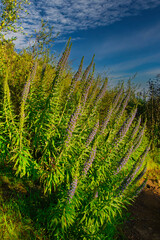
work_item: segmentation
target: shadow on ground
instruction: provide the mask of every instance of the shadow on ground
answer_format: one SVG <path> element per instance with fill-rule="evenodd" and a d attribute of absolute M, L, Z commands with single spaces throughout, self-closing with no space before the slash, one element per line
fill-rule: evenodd
<path fill-rule="evenodd" d="M 147 183 L 146 187 L 144 189 L 137 198 L 132 206 L 131 205 L 128 209 L 131 214 L 129 219 L 125 225 L 124 234 L 124 240 L 160 240 L 160 181 L 148 180 Z"/>

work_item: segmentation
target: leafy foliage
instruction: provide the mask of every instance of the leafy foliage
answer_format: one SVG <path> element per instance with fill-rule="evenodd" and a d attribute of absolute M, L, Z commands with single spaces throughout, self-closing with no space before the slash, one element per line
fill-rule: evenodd
<path fill-rule="evenodd" d="M 157 74 L 156 78 L 149 81 L 149 99 L 147 103 L 147 111 L 148 127 L 150 135 L 154 145 L 158 147 L 160 143 L 160 134 L 159 136 L 160 128 L 160 108 L 159 104 L 160 96 L 160 76 L 158 75 Z"/>
<path fill-rule="evenodd" d="M 113 239 L 116 232 L 116 226 L 120 221 L 123 210 L 144 187 L 146 180 L 139 185 L 139 181 L 146 172 L 146 156 L 150 148 L 145 133 L 146 123 L 141 124 L 141 117 L 136 118 L 137 110 L 137 104 L 129 105 L 130 97 L 132 92 L 130 86 L 126 91 L 122 85 L 113 91 L 107 91 L 107 79 L 94 78 L 95 66 L 93 57 L 87 68 L 83 71 L 83 57 L 77 71 L 74 76 L 66 67 L 72 44 L 69 38 L 65 50 L 57 64 L 51 61 L 49 52 L 44 46 L 50 42 L 51 32 L 46 32 L 46 26 L 42 21 L 42 28 L 36 35 L 36 40 L 32 49 L 23 51 L 19 54 L 15 53 L 13 43 L 5 41 L 0 42 L 0 51 L 1 55 L 0 68 L 0 162 L 4 173 L 10 167 L 11 174 L 15 173 L 15 178 L 18 182 L 23 179 L 24 183 L 30 182 L 29 195 L 18 199 L 18 205 L 8 201 L 2 208 L 3 213 L 1 219 L 2 238 L 23 239 L 23 230 L 27 239 L 45 239 L 45 234 L 48 239 Z M 16 20 L 23 1 L 3 1 L 3 14 L 1 18 L 1 30 L 17 31 L 14 25 Z M 29 217 L 34 220 L 36 229 L 40 229 L 44 236 L 40 236 L 39 232 L 33 232 L 32 227 L 28 228 Z M 37 190 L 32 191 L 34 185 L 40 191 L 36 197 Z M 21 213 L 27 217 L 21 222 Z M 9 217 L 16 220 L 8 223 Z M 16 211 L 5 210 L 15 207 Z M 10 186 L 9 179 L 6 186 Z M 26 206 L 28 202 L 30 207 Z"/>
<path fill-rule="evenodd" d="M 128 114 L 125 110 L 130 97 L 130 90 L 124 91 L 123 85 L 117 91 L 114 96 L 107 91 L 107 78 L 101 85 L 99 79 L 94 79 L 94 71 L 93 58 L 86 70 L 82 71 L 83 58 L 75 76 L 70 77 L 65 67 L 71 48 L 70 38 L 64 52 L 57 65 L 53 67 L 48 64 L 44 71 L 41 58 L 32 59 L 32 70 L 29 70 L 25 85 L 21 95 L 19 110 L 16 116 L 11 97 L 9 83 L 9 76 L 14 62 L 4 66 L 2 78 L 3 86 L 3 99 L 1 111 L 1 158 L 4 164 L 10 163 L 17 176 L 23 177 L 27 176 L 34 181 L 43 186 L 44 194 L 53 198 L 49 203 L 46 214 L 46 227 L 50 237 L 56 239 L 113 239 L 115 232 L 110 226 L 115 224 L 125 205 L 130 202 L 139 190 L 137 183 L 145 173 L 146 165 L 145 157 L 149 149 L 144 133 L 145 126 L 140 125 L 140 121 L 135 118 L 137 110 L 135 106 Z M 30 56 L 25 53 L 19 57 L 23 60 L 25 56 Z M 140 186 L 140 190 L 144 186 L 145 182 Z M 47 76 L 51 76 L 47 83 Z M 108 103 L 104 105 L 104 98 Z"/>
<path fill-rule="evenodd" d="M 23 8 L 25 4 L 28 4 L 28 0 L 19 0 L 21 1 L 13 0 L 1 0 L 1 7 L 2 13 L 0 17 L 0 36 L 1 40 L 5 41 L 5 34 L 10 32 L 14 32 L 21 31 L 22 33 L 23 28 L 21 27 L 16 26 L 17 20 L 21 19 L 19 13 L 25 9 Z"/>

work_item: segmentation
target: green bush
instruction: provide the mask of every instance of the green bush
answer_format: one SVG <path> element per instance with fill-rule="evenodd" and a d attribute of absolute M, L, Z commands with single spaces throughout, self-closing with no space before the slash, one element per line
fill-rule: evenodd
<path fill-rule="evenodd" d="M 1 101 L 0 142 L 0 156 L 3 164 L 10 163 L 17 176 L 22 177 L 26 176 L 39 185 L 43 186 L 44 192 L 48 197 L 48 207 L 44 216 L 38 215 L 38 219 L 44 218 L 48 235 L 52 239 L 113 239 L 120 216 L 125 205 L 133 200 L 145 184 L 146 180 L 140 185 L 139 181 L 146 171 L 146 162 L 145 158 L 149 148 L 146 138 L 144 137 L 145 125 L 141 126 L 141 118 L 135 119 L 137 109 L 133 108 L 129 114 L 125 110 L 130 98 L 130 90 L 125 92 L 123 86 L 117 91 L 114 97 L 107 90 L 107 79 L 100 83 L 99 79 L 94 79 L 94 71 L 93 58 L 86 70 L 82 72 L 83 58 L 76 74 L 72 78 L 65 68 L 71 48 L 70 38 L 65 50 L 56 67 L 52 68 L 48 66 L 45 77 L 43 65 L 37 58 L 33 62 L 32 71 L 29 71 L 21 99 L 19 112 L 16 116 L 12 103 L 8 80 L 12 70 L 12 63 L 4 68 L 4 73 L 2 77 L 3 87 L 3 97 Z M 50 76 L 48 83 L 47 80 L 48 71 Z"/>

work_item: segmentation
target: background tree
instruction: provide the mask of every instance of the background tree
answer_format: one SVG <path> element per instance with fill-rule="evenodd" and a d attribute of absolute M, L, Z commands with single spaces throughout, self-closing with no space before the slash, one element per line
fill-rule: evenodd
<path fill-rule="evenodd" d="M 147 124 L 148 130 L 150 134 L 150 137 L 152 141 L 152 148 L 157 147 L 159 146 L 160 142 L 160 103 L 159 105 L 160 99 L 160 74 L 158 74 L 154 79 L 150 79 L 148 83 L 149 83 L 149 87 L 148 94 L 149 99 L 148 99 L 146 108 L 147 116 Z"/>
<path fill-rule="evenodd" d="M 18 0 L 20 1 L 14 0 L 1 0 L 1 4 L 0 5 L 1 9 L 0 20 L 0 38 L 1 40 L 5 40 L 5 35 L 9 33 L 10 32 L 15 32 L 19 31 L 23 32 L 23 28 L 22 27 L 18 27 L 16 24 L 20 19 L 20 15 L 21 11 L 24 11 L 24 6 L 25 4 L 29 4 L 28 0 Z M 25 12 L 27 12 L 26 9 Z"/>

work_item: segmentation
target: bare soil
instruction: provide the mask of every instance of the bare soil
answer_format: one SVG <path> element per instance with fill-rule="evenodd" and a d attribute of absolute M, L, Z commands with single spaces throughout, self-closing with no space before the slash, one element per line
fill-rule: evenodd
<path fill-rule="evenodd" d="M 125 225 L 125 229 L 123 231 L 123 239 L 126 240 L 160 240 L 160 180 L 154 179 L 149 179 L 147 182 L 146 186 L 136 199 L 132 206 L 129 207 L 128 210 L 131 214 L 131 215 Z"/>

